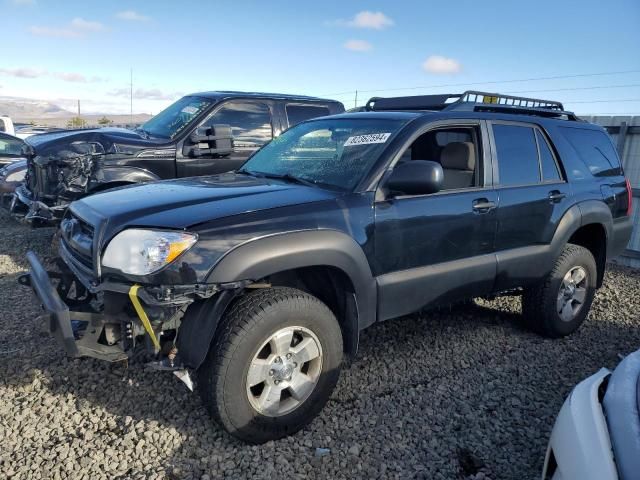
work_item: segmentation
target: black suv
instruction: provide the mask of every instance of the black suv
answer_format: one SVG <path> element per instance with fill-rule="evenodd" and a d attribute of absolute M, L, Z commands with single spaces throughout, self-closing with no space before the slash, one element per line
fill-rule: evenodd
<path fill-rule="evenodd" d="M 163 179 L 214 174 L 236 169 L 257 149 L 291 126 L 311 118 L 344 112 L 343 104 L 335 101 L 303 96 L 222 91 L 198 93 L 185 96 L 135 130 L 110 128 L 71 130 L 33 136 L 28 141 L 26 172 L 25 182 L 15 189 L 15 194 L 3 194 L 1 203 L 15 215 L 23 217 L 34 225 L 45 225 L 59 221 L 70 202 L 96 192 L 120 186 Z M 14 189 L 0 186 L 0 190 L 9 191 Z"/>
<path fill-rule="evenodd" d="M 586 318 L 597 287 L 602 285 L 606 260 L 623 251 L 631 235 L 631 193 L 612 142 L 601 127 L 582 122 L 556 102 L 470 92 L 458 95 L 371 99 L 366 111 L 310 120 L 289 129 L 257 152 L 237 171 L 220 175 L 152 183 L 97 194 L 73 203 L 61 223 L 61 252 L 65 270 L 48 275 L 34 254 L 27 254 L 32 270 L 20 280 L 33 288 L 44 306 L 50 329 L 71 356 L 89 356 L 112 361 L 122 360 L 141 350 L 157 354 L 152 366 L 176 370 L 189 384 L 188 369 L 197 371 L 199 392 L 213 417 L 233 435 L 254 443 L 294 433 L 320 411 L 337 382 L 343 358 L 355 356 L 360 331 L 374 323 L 408 314 L 426 307 L 481 296 L 522 293 L 524 319 L 532 329 L 551 338 L 572 334 Z"/>

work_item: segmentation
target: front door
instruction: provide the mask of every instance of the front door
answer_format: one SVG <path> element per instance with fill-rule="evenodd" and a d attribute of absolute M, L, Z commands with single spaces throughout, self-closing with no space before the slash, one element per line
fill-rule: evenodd
<path fill-rule="evenodd" d="M 497 194 L 491 184 L 491 162 L 485 125 L 481 122 L 457 122 L 453 125 L 439 126 L 423 133 L 412 142 L 398 161 L 427 160 L 437 161 L 442 165 L 444 173 L 444 189 L 435 194 L 414 196 L 398 195 L 377 202 L 375 206 L 375 256 L 374 267 L 378 284 L 379 306 L 378 318 L 385 319 L 411 313 L 431 303 L 442 303 L 488 293 L 492 290 L 496 265 L 494 251 L 494 243 L 496 228 Z"/>
<path fill-rule="evenodd" d="M 272 139 L 273 134 L 271 108 L 268 104 L 260 102 L 236 101 L 230 101 L 222 105 L 199 126 L 208 127 L 215 125 L 230 125 L 234 141 L 234 149 L 231 155 L 206 155 L 201 157 L 191 158 L 182 156 L 177 158 L 177 173 L 179 177 L 207 175 L 221 173 L 238 169 L 248 158 L 253 152 Z"/>

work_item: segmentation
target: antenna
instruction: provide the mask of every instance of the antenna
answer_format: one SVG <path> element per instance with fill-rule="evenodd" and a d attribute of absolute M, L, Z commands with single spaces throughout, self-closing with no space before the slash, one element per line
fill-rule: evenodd
<path fill-rule="evenodd" d="M 133 124 L 133 70 L 131 67 L 130 72 L 130 123 Z"/>

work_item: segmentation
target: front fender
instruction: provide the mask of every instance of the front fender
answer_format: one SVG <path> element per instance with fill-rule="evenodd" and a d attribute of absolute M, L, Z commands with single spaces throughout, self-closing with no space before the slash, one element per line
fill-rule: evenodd
<path fill-rule="evenodd" d="M 97 170 L 94 176 L 95 182 L 99 184 L 118 183 L 139 183 L 159 180 L 159 177 L 150 171 L 139 167 L 123 166 L 113 165 L 115 166 L 105 166 Z"/>
<path fill-rule="evenodd" d="M 206 283 L 228 283 L 243 280 L 257 280 L 273 274 L 302 267 L 327 266 L 337 268 L 346 274 L 354 286 L 358 313 L 358 328 L 363 329 L 376 321 L 376 285 L 367 260 L 361 247 L 347 234 L 333 230 L 310 230 L 271 235 L 250 241 L 236 247 L 223 256 L 214 266 L 207 277 Z"/>

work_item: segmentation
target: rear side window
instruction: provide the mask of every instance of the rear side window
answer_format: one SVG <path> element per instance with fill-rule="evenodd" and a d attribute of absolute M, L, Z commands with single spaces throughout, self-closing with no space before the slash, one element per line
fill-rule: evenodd
<path fill-rule="evenodd" d="M 230 125 L 234 139 L 234 147 L 237 149 L 254 149 L 260 147 L 272 139 L 272 132 L 271 117 L 269 108 L 266 104 L 256 103 L 234 102 L 230 102 L 225 104 L 212 116 L 205 122 L 205 126 L 211 126 L 217 124 L 221 124 Z"/>
<path fill-rule="evenodd" d="M 530 127 L 498 124 L 493 124 L 493 132 L 496 146 L 499 169 L 499 181 L 502 186 L 535 184 L 540 182 L 540 175 L 536 142 L 534 134 L 534 129 Z"/>
<path fill-rule="evenodd" d="M 536 130 L 536 136 L 540 153 L 540 158 L 543 180 L 546 181 L 560 180 L 561 178 L 555 159 L 546 140 L 540 132 L 541 131 Z"/>
<path fill-rule="evenodd" d="M 0 132 L 5 132 L 6 130 L 5 124 L 4 120 L 0 119 Z"/>
<path fill-rule="evenodd" d="M 602 131 L 586 129 L 562 127 L 562 132 L 582 160 L 587 166 L 592 174 L 596 176 L 614 176 L 622 174 L 619 158 L 613 145 L 609 137 Z"/>
<path fill-rule="evenodd" d="M 308 105 L 302 105 L 290 104 L 286 106 L 286 113 L 289 125 L 289 127 L 293 126 L 306 120 L 322 116 L 326 116 L 330 114 L 328 107 L 324 106 Z"/>

